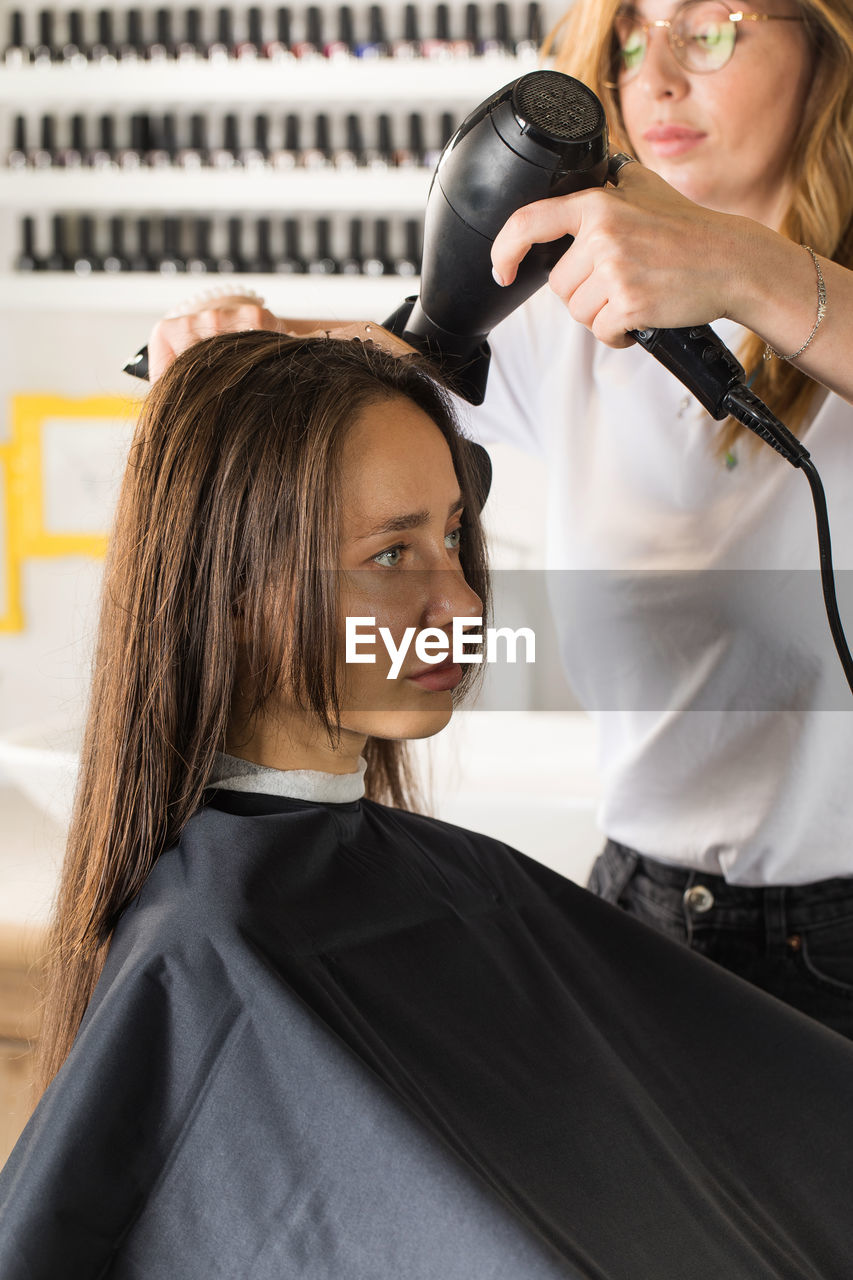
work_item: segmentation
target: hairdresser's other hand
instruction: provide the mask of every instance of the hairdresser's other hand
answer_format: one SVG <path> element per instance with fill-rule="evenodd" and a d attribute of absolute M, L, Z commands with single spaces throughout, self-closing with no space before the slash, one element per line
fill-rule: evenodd
<path fill-rule="evenodd" d="M 361 321 L 343 323 L 313 319 L 289 319 L 275 316 L 256 296 L 234 294 L 203 301 L 183 314 L 164 317 L 154 327 L 148 341 L 150 382 L 154 382 L 178 354 L 200 340 L 224 333 L 258 329 L 296 336 L 325 336 L 343 340 L 359 339 L 364 342 L 372 342 L 395 355 L 411 354 L 415 349 L 376 323 Z"/>
<path fill-rule="evenodd" d="M 169 315 L 156 323 L 148 340 L 149 368 L 149 379 L 153 383 L 175 358 L 179 354 L 200 340 L 223 333 L 258 329 L 285 332 L 285 322 L 266 309 L 261 300 L 253 295 L 224 295 L 203 301 L 179 315 Z"/>
<path fill-rule="evenodd" d="M 730 314 L 738 275 L 734 265 L 747 249 L 751 222 L 705 209 L 680 194 L 659 176 L 638 163 L 629 163 L 619 170 L 618 184 L 538 201 L 513 213 L 496 238 L 491 255 L 496 275 L 504 285 L 511 283 L 526 252 L 535 243 L 548 242 L 568 233 L 576 239 L 554 267 L 549 278 L 550 287 L 566 304 L 572 316 L 606 344 L 615 347 L 630 346 L 629 330 L 651 327 L 676 327 L 705 323 Z"/>

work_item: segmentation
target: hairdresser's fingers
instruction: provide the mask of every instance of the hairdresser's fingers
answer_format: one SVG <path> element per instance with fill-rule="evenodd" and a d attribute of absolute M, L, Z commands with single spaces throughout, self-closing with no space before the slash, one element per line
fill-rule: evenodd
<path fill-rule="evenodd" d="M 253 330 L 264 330 L 281 331 L 278 319 L 262 305 L 254 302 L 242 302 L 227 306 L 205 307 L 194 314 L 195 327 L 199 338 L 213 336 L 223 333 L 229 333 Z"/>
<path fill-rule="evenodd" d="M 357 321 L 344 324 L 329 323 L 321 325 L 301 336 L 323 336 L 340 340 L 358 340 L 364 343 L 372 344 L 396 356 L 408 355 L 416 353 L 416 349 L 380 325 L 367 321 Z"/>
<path fill-rule="evenodd" d="M 491 257 L 496 280 L 503 285 L 511 284 L 515 278 L 519 264 L 534 244 L 554 241 L 567 234 L 576 235 L 580 227 L 582 212 L 576 203 L 578 196 L 593 194 L 605 199 L 610 198 L 602 192 L 584 193 L 544 199 L 525 206 L 513 213 L 501 229 L 493 242 Z"/>
<path fill-rule="evenodd" d="M 631 328 L 643 327 L 635 320 L 629 320 L 626 308 L 626 296 L 620 272 L 607 262 L 599 265 L 580 239 L 573 248 L 573 252 L 565 254 L 549 275 L 549 287 L 564 303 L 574 319 L 588 328 L 601 340 L 608 345 L 621 348 L 632 344 L 634 340 L 627 335 Z"/>
<path fill-rule="evenodd" d="M 155 325 L 148 340 L 149 363 L 149 378 L 153 383 L 176 356 L 198 341 L 223 333 L 259 329 L 286 333 L 286 324 L 263 306 L 259 300 L 251 300 L 241 295 L 229 295 L 216 300 L 201 302 L 184 314 L 164 318 Z"/>
<path fill-rule="evenodd" d="M 586 327 L 603 343 L 614 348 L 622 348 L 632 345 L 635 341 L 626 331 L 625 323 L 619 308 L 612 303 L 603 280 L 597 275 L 588 277 L 573 293 L 567 306 L 573 318 Z"/>

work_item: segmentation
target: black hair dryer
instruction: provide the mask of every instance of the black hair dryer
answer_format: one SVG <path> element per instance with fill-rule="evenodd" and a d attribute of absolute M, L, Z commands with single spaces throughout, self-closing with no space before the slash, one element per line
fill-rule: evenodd
<path fill-rule="evenodd" d="M 407 299 L 384 326 L 436 359 L 453 386 L 474 405 L 483 402 L 489 363 L 487 333 L 544 284 L 552 267 L 573 241 L 569 236 L 530 248 L 512 285 L 501 287 L 493 280 L 490 250 L 497 233 L 515 210 L 536 200 L 602 186 L 607 178 L 609 156 L 605 115 L 598 98 L 579 81 L 556 71 L 531 72 L 495 93 L 469 115 L 446 144 L 434 173 L 425 214 L 423 258 L 419 296 Z"/>
<path fill-rule="evenodd" d="M 469 115 L 446 144 L 433 177 L 425 215 L 423 260 L 419 296 L 407 299 L 384 326 L 436 360 L 453 388 L 474 405 L 483 402 L 488 373 L 488 332 L 545 283 L 551 269 L 573 241 L 570 236 L 530 247 L 511 286 L 501 287 L 493 280 L 490 251 L 495 237 L 512 212 L 533 201 L 605 185 L 610 167 L 605 113 L 597 96 L 581 82 L 555 70 L 528 72 L 486 100 Z M 633 331 L 631 335 L 685 384 L 714 419 L 735 416 L 796 466 L 806 451 L 748 388 L 742 366 L 709 325 L 686 328 Z"/>

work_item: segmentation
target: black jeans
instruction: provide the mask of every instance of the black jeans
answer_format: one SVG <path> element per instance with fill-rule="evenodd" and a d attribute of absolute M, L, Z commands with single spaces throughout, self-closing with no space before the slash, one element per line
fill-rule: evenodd
<path fill-rule="evenodd" d="M 802 885 L 759 888 L 731 886 L 721 877 L 680 868 L 641 855 L 610 840 L 593 867 L 588 886 L 591 891 L 847 1037 L 853 1039 L 853 879 L 839 878 Z"/>

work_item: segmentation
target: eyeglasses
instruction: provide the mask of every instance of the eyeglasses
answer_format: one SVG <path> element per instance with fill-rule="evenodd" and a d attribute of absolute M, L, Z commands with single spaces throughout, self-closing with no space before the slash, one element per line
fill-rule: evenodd
<path fill-rule="evenodd" d="M 676 9 L 671 19 L 658 19 L 644 22 L 635 11 L 626 8 L 616 15 L 613 31 L 614 43 L 613 78 L 607 87 L 618 88 L 631 80 L 640 69 L 646 53 L 650 29 L 665 28 L 671 53 L 680 66 L 688 72 L 703 74 L 719 70 L 729 62 L 734 51 L 741 22 L 802 21 L 802 16 L 734 12 L 718 0 L 687 0 Z"/>

